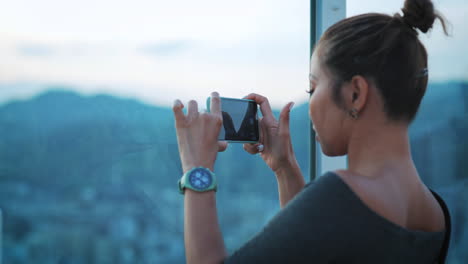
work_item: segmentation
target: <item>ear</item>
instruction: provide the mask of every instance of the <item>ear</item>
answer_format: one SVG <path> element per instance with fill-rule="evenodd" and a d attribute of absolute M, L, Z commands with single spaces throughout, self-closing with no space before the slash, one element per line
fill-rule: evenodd
<path fill-rule="evenodd" d="M 370 83 L 367 79 L 360 75 L 356 75 L 350 80 L 348 89 L 344 89 L 345 91 L 344 100 L 345 98 L 345 104 L 349 110 L 354 108 L 359 112 L 364 108 L 367 102 Z"/>

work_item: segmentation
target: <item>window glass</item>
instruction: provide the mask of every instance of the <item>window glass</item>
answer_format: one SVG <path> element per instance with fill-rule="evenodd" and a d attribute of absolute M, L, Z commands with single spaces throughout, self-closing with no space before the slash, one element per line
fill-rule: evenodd
<path fill-rule="evenodd" d="M 304 174 L 308 179 L 309 128 L 307 104 L 309 53 L 309 7 L 307 1 L 241 1 L 229 2 L 209 0 L 195 1 L 146 1 L 66 1 L 50 0 L 38 1 L 16 0 L 3 3 L 0 13 L 0 203 L 3 229 L 3 259 L 7 263 L 184 263 L 183 222 L 183 197 L 178 193 L 177 182 L 182 173 L 178 153 L 171 104 L 177 97 L 185 103 L 190 99 L 196 99 L 202 110 L 211 91 L 217 91 L 224 97 L 241 98 L 253 91 L 268 97 L 276 113 L 290 101 L 296 102 L 291 115 L 291 130 L 298 159 Z M 227 248 L 231 252 L 260 230 L 280 208 L 275 177 L 259 156 L 252 156 L 243 151 L 242 145 L 231 144 L 226 152 L 219 154 L 215 169 L 218 180 L 218 213 Z"/>
<path fill-rule="evenodd" d="M 317 28 L 318 38 L 331 26 L 346 17 L 346 0 L 328 0 L 324 1 L 316 1 L 317 9 L 317 24 L 316 22 Z M 331 157 L 324 154 L 322 150 L 321 146 L 317 141 L 316 145 L 317 161 L 317 166 L 316 171 L 317 177 L 323 176 L 326 172 L 346 168 L 347 166 L 347 155 L 343 156 L 339 156 Z"/>
<path fill-rule="evenodd" d="M 464 1 L 454 0 L 433 1 L 435 6 L 450 22 L 450 37 L 445 37 L 440 22 L 435 22 L 433 30 L 428 34 L 420 34 L 420 38 L 426 47 L 429 57 L 429 84 L 416 119 L 409 129 L 413 158 L 419 173 L 424 182 L 432 189 L 439 193 L 447 203 L 452 217 L 452 232 L 451 243 L 447 263 L 468 263 L 468 254 L 465 250 L 468 246 L 468 231 L 466 226 L 468 215 L 468 176 L 467 172 L 468 142 L 466 138 L 468 131 L 468 56 L 465 46 L 468 40 L 468 33 L 465 26 L 465 15 L 468 11 L 468 4 Z M 380 12 L 390 14 L 398 13 L 403 5 L 403 1 L 367 1 L 347 0 L 347 16 L 355 15 L 368 12 Z"/>

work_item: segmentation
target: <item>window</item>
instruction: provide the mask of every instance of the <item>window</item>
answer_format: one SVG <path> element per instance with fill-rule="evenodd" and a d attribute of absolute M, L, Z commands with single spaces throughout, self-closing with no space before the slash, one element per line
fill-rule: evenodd
<path fill-rule="evenodd" d="M 291 131 L 295 152 L 304 175 L 319 175 L 328 170 L 346 167 L 346 157 L 328 158 L 316 147 L 310 157 L 310 129 L 307 100 L 309 51 L 309 31 L 318 37 L 330 25 L 346 16 L 373 11 L 392 13 L 399 10 L 401 3 L 347 0 L 311 0 L 311 5 L 306 1 L 238 1 L 229 4 L 213 0 L 191 1 L 82 1 L 75 3 L 46 0 L 36 3 L 24 0 L 11 1 L 0 10 L 0 23 L 9 26 L 0 31 L 0 135 L 0 223 L 4 231 L 0 235 L 5 263 L 181 263 L 184 259 L 183 236 L 183 200 L 177 190 L 176 182 L 182 174 L 178 155 L 171 106 L 173 99 L 196 99 L 202 109 L 207 96 L 215 90 L 225 97 L 241 97 L 252 92 L 268 96 L 276 114 L 289 101 L 297 102 L 291 114 Z M 434 3 L 453 25 L 453 38 L 444 38 L 438 25 L 429 38 L 422 36 L 429 53 L 430 65 L 430 84 L 419 114 L 410 131 L 414 160 L 425 182 L 444 197 L 450 207 L 454 227 L 448 263 L 465 262 L 468 256 L 463 250 L 468 244 L 465 222 L 468 215 L 466 166 L 468 119 L 468 61 L 463 48 L 468 36 L 463 30 L 463 14 L 467 12 L 467 5 L 457 0 Z M 279 209 L 276 179 L 260 158 L 245 153 L 240 145 L 231 144 L 226 152 L 219 154 L 215 169 L 219 182 L 217 197 L 219 219 L 228 251 L 233 251 L 261 229 Z"/>
<path fill-rule="evenodd" d="M 291 123 L 296 153 L 305 176 L 308 172 L 309 128 L 307 105 L 309 50 L 309 7 L 307 1 L 286 2 L 276 1 L 237 1 L 230 3 L 210 0 L 194 1 L 92 1 L 66 2 L 51 0 L 36 2 L 21 0 L 5 3 L 0 10 L 0 23 L 8 26 L 0 30 L 0 159 L 0 208 L 2 212 L 4 261 L 9 263 L 180 263 L 184 261 L 183 234 L 183 198 L 178 192 L 176 184 L 181 175 L 171 106 L 174 99 L 196 99 L 202 109 L 211 91 L 217 90 L 222 96 L 238 98 L 253 92 L 268 96 L 276 112 L 290 101 L 296 102 L 292 112 Z M 222 229 L 228 250 L 232 251 L 258 232 L 279 208 L 275 177 L 259 157 L 246 154 L 240 145 L 232 145 L 218 156 L 215 172 L 219 177 L 218 210 Z"/>
<path fill-rule="evenodd" d="M 325 1 L 321 0 L 315 0 L 310 2 L 316 6 L 314 19 L 312 21 L 313 25 L 315 21 L 315 33 L 315 39 L 318 40 L 325 31 L 329 27 L 340 20 L 346 18 L 346 0 L 329 0 Z M 311 164 L 315 165 L 310 172 L 311 179 L 318 177 L 329 171 L 345 168 L 347 167 L 347 156 L 333 157 L 329 157 L 323 154 L 320 145 L 312 141 L 311 152 L 315 153 L 316 161 L 311 160 Z M 315 138 L 315 134 L 312 134 L 311 138 Z M 311 45 L 316 44 L 311 41 Z"/>

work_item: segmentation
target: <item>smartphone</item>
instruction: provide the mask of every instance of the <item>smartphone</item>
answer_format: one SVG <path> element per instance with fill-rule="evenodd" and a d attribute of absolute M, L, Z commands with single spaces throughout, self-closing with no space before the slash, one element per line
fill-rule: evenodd
<path fill-rule="evenodd" d="M 222 141 L 226 141 L 234 143 L 257 143 L 259 140 L 258 108 L 256 101 L 245 99 L 240 99 L 220 97 L 221 101 L 221 108 L 223 121 L 223 125 L 218 136 L 218 140 Z M 210 112 L 210 97 L 207 100 L 207 108 Z"/>

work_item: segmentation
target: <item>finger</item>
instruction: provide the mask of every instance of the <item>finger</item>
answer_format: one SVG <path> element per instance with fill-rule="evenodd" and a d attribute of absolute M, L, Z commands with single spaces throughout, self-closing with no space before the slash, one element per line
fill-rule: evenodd
<path fill-rule="evenodd" d="M 264 142 L 265 125 L 263 121 L 263 117 L 260 117 L 258 121 L 259 127 L 259 142 Z"/>
<path fill-rule="evenodd" d="M 258 104 L 260 105 L 260 108 L 263 116 L 266 117 L 274 119 L 274 116 L 271 109 L 269 102 L 267 98 L 258 94 L 252 93 L 248 95 L 243 98 L 253 100 Z"/>
<path fill-rule="evenodd" d="M 221 116 L 221 101 L 218 93 L 217 92 L 213 92 L 212 94 L 211 92 L 211 96 L 210 101 L 211 99 L 210 108 L 210 112 L 213 114 Z"/>
<path fill-rule="evenodd" d="M 258 146 L 262 144 L 257 143 L 257 144 L 250 143 L 246 143 L 244 144 L 243 145 L 243 149 L 247 152 L 251 154 L 257 154 L 259 151 Z"/>
<path fill-rule="evenodd" d="M 178 99 L 177 98 L 174 102 L 173 107 L 174 116 L 175 116 L 176 123 L 180 123 L 179 124 L 185 121 L 186 120 L 186 116 L 184 114 L 182 110 L 184 107 L 183 103 Z"/>
<path fill-rule="evenodd" d="M 264 148 L 264 145 L 263 144 L 259 144 L 257 147 L 258 152 L 263 152 Z"/>
<path fill-rule="evenodd" d="M 188 104 L 188 110 L 187 117 L 190 121 L 198 115 L 198 106 L 196 101 L 194 100 L 190 100 Z"/>
<path fill-rule="evenodd" d="M 228 142 L 226 141 L 219 141 L 218 144 L 218 152 L 222 152 L 226 150 L 228 146 Z"/>
<path fill-rule="evenodd" d="M 290 135 L 289 134 L 290 125 L 289 127 L 290 120 L 290 112 L 293 106 L 294 106 L 294 102 L 290 102 L 283 108 L 280 114 L 279 127 L 279 131 L 277 132 L 281 135 L 282 134 Z"/>

